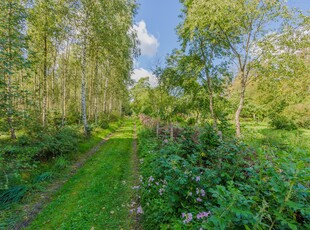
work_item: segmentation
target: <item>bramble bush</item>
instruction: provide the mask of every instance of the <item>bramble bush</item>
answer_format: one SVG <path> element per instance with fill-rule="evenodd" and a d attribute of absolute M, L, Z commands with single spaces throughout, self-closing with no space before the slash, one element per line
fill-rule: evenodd
<path fill-rule="evenodd" d="M 274 149 L 266 150 L 262 149 L 254 150 L 237 140 L 220 140 L 209 126 L 200 131 L 197 139 L 197 130 L 187 129 L 174 141 L 160 138 L 156 139 L 151 131 L 144 129 L 139 132 L 140 181 L 140 190 L 143 213 L 142 219 L 144 229 L 309 229 L 310 225 L 308 186 L 309 171 L 306 151 L 287 152 Z"/>

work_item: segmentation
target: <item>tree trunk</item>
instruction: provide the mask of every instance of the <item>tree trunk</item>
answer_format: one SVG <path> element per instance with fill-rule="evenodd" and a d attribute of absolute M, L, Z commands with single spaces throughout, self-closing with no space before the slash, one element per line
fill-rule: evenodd
<path fill-rule="evenodd" d="M 159 121 L 157 121 L 156 128 L 156 136 L 158 139 L 159 135 Z"/>
<path fill-rule="evenodd" d="M 122 117 L 122 101 L 120 98 L 119 103 L 119 109 L 120 117 Z"/>
<path fill-rule="evenodd" d="M 7 97 L 6 95 L 7 101 L 7 120 L 10 131 L 11 140 L 12 139 L 16 139 L 15 128 L 14 130 L 13 121 L 13 106 L 12 89 L 11 82 L 12 80 L 10 75 L 12 74 L 10 73 L 8 73 L 7 76 Z M 9 20 L 9 29 L 8 33 L 9 41 L 8 47 L 9 61 L 9 65 L 8 67 L 10 72 L 12 71 L 12 61 L 13 63 L 12 56 L 12 43 L 11 36 L 12 38 L 11 25 L 11 16 L 12 18 L 11 11 L 11 6 L 9 10 L 9 16 L 8 14 Z"/>
<path fill-rule="evenodd" d="M 241 133 L 240 116 L 244 103 L 245 93 L 246 86 L 244 82 L 244 80 L 242 80 L 242 84 L 241 88 L 242 86 L 240 97 L 239 105 L 236 111 L 235 116 L 236 131 L 236 135 L 237 137 L 241 137 Z"/>
<path fill-rule="evenodd" d="M 63 128 L 65 124 L 66 110 L 66 80 L 68 73 L 69 58 L 70 56 L 69 40 L 67 41 L 66 54 L 65 67 L 63 76 L 62 91 L 62 122 L 62 126 Z"/>
<path fill-rule="evenodd" d="M 58 53 L 56 48 L 55 50 L 53 62 L 52 80 L 51 86 L 52 90 L 51 88 L 52 91 L 51 100 L 51 108 L 54 109 L 55 101 L 55 74 L 57 61 L 57 57 Z"/>
<path fill-rule="evenodd" d="M 63 128 L 65 124 L 66 110 L 66 80 L 64 75 L 63 78 L 63 82 L 62 86 L 63 84 L 62 89 L 63 93 L 61 94 L 63 94 L 62 99 L 62 126 Z"/>
<path fill-rule="evenodd" d="M 16 139 L 15 129 L 13 125 L 13 104 L 11 86 L 11 77 L 12 76 L 8 75 L 7 88 L 7 120 L 10 131 L 10 135 L 11 139 Z"/>
<path fill-rule="evenodd" d="M 213 93 L 212 82 L 210 74 L 209 66 L 210 64 L 210 60 L 209 60 L 204 52 L 203 47 L 203 41 L 200 41 L 200 47 L 202 56 L 204 63 L 204 67 L 205 73 L 207 80 L 207 85 L 209 96 L 209 107 L 212 119 L 213 119 L 213 129 L 216 131 L 218 131 L 217 124 L 217 119 L 216 115 L 214 111 L 213 104 Z M 212 54 L 213 53 L 209 54 L 212 55 Z M 208 58 L 213 58 L 211 57 L 210 57 Z"/>
<path fill-rule="evenodd" d="M 85 136 L 88 136 L 89 133 L 87 120 L 86 101 L 86 37 L 84 37 L 84 41 L 82 55 L 82 73 L 81 96 L 81 103 L 82 117 L 84 128 L 84 132 Z"/>
<path fill-rule="evenodd" d="M 77 96 L 77 91 L 78 85 L 77 87 L 78 81 L 77 82 L 78 75 L 77 70 L 77 66 L 75 66 L 75 70 L 74 81 L 74 102 L 77 102 L 78 101 Z M 79 112 L 77 106 L 75 106 L 75 114 L 77 114 Z"/>
<path fill-rule="evenodd" d="M 47 98 L 47 37 L 45 34 L 44 39 L 44 55 L 43 72 L 43 90 L 42 111 L 42 124 L 44 128 L 46 124 L 46 116 Z"/>
<path fill-rule="evenodd" d="M 112 95 L 111 93 L 109 100 L 109 115 L 111 115 L 112 111 Z"/>
<path fill-rule="evenodd" d="M 99 72 L 99 68 L 98 64 L 99 66 L 98 59 L 98 51 L 96 56 L 95 73 L 95 80 L 94 80 L 96 88 L 94 95 L 95 99 L 94 97 L 94 115 L 95 123 L 97 126 L 98 122 L 98 102 L 99 86 L 99 76 L 98 78 Z"/>
<path fill-rule="evenodd" d="M 211 116 L 213 120 L 213 127 L 215 131 L 218 131 L 217 124 L 217 118 L 214 111 L 213 104 L 213 92 L 211 84 L 211 80 L 209 76 L 208 78 L 208 82 L 209 94 L 209 106 L 211 114 Z"/>
<path fill-rule="evenodd" d="M 170 126 L 170 138 L 173 142 L 174 138 L 174 135 L 173 124 L 171 121 Z"/>
<path fill-rule="evenodd" d="M 104 113 L 106 113 L 107 109 L 107 94 L 108 82 L 108 78 L 107 76 L 105 80 L 104 95 Z"/>
<path fill-rule="evenodd" d="M 88 120 L 91 120 L 92 122 L 92 100 L 93 94 L 92 96 L 93 92 L 93 76 L 92 72 L 93 74 L 92 69 L 91 71 L 88 88 Z"/>

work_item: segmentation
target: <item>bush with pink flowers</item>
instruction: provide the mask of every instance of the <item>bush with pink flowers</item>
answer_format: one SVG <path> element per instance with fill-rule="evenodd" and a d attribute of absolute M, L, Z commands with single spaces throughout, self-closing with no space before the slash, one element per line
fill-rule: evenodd
<path fill-rule="evenodd" d="M 303 152 L 296 153 L 299 157 L 293 156 L 286 152 L 277 152 L 277 157 L 271 158 L 276 153 L 259 150 L 254 150 L 235 140 L 220 140 L 209 127 L 199 130 L 199 139 L 192 138 L 195 131 L 187 129 L 174 141 L 167 142 L 163 139 L 157 139 L 150 130 L 141 129 L 140 134 L 139 150 L 141 179 L 140 193 L 141 197 L 141 203 L 144 212 L 142 218 L 145 229 L 266 229 L 270 228 L 277 229 L 307 229 L 309 225 L 309 210 L 306 204 L 309 200 L 306 176 L 310 174 L 303 160 L 307 155 Z"/>

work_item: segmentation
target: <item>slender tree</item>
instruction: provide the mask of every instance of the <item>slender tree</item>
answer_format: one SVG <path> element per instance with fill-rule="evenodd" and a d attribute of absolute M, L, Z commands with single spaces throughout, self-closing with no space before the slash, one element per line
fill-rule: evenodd
<path fill-rule="evenodd" d="M 245 99 L 246 88 L 249 82 L 253 68 L 253 64 L 259 57 L 253 52 L 258 42 L 268 31 L 268 27 L 286 13 L 286 8 L 283 0 L 235 0 L 237 1 L 226 0 L 219 2 L 216 0 L 181 0 L 185 8 L 186 19 L 185 24 L 190 31 L 197 30 L 201 32 L 207 31 L 208 37 L 217 41 L 229 53 L 229 57 L 237 65 L 237 77 L 240 78 L 241 84 L 240 100 L 235 114 L 236 132 L 237 137 L 241 135 L 240 118 Z"/>
<path fill-rule="evenodd" d="M 0 3 L 0 45 L 0 99 L 1 103 L 0 106 L 1 112 L 6 119 L 6 128 L 10 133 L 11 139 L 15 139 L 16 135 L 15 131 L 16 129 L 18 113 L 18 107 L 14 102 L 23 96 L 18 77 L 21 73 L 21 69 L 28 67 L 25 58 L 27 54 L 26 52 L 25 27 L 25 7 L 17 0 L 5 0 Z"/>

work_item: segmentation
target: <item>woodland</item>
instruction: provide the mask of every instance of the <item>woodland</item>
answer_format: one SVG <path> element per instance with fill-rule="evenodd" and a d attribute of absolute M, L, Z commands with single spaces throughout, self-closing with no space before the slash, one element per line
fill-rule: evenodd
<path fill-rule="evenodd" d="M 288 7 L 284 0 L 181 0 L 180 24 L 175 28 L 181 45 L 165 57 L 164 62 L 152 67 L 156 82 L 155 86 L 147 76 L 135 81 L 131 78 L 136 58 L 140 55 L 139 41 L 134 26 L 139 4 L 133 0 L 1 0 L 0 5 L 0 229 L 246 229 L 310 229 L 309 183 L 310 131 L 310 24 L 308 13 Z"/>

